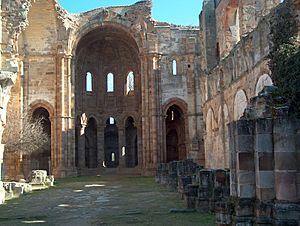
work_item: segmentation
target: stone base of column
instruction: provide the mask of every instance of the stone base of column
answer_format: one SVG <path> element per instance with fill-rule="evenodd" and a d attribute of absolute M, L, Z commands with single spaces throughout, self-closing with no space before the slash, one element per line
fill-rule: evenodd
<path fill-rule="evenodd" d="M 53 169 L 52 172 L 52 176 L 53 174 L 55 178 L 62 178 L 70 176 L 77 176 L 78 174 L 77 169 L 73 167 L 71 168 L 65 168 L 63 167 L 59 168 L 60 167 Z"/>
<path fill-rule="evenodd" d="M 0 204 L 3 204 L 5 201 L 5 189 L 3 187 L 3 183 L 4 182 L 0 181 Z"/>
<path fill-rule="evenodd" d="M 275 202 L 274 206 L 273 207 L 273 225 L 277 226 L 286 225 L 293 226 L 297 226 L 299 225 L 300 213 L 300 203 L 280 202 Z"/>

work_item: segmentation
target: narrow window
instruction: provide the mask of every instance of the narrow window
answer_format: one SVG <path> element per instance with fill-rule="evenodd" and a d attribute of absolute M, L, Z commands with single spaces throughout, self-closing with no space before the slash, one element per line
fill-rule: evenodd
<path fill-rule="evenodd" d="M 109 118 L 109 123 L 110 125 L 114 125 L 115 123 L 115 119 L 112 117 Z"/>
<path fill-rule="evenodd" d="M 176 60 L 173 60 L 172 63 L 172 72 L 175 77 L 177 74 L 177 64 Z"/>
<path fill-rule="evenodd" d="M 87 72 L 86 77 L 86 91 L 88 92 L 92 92 L 92 87 L 93 89 L 92 85 L 93 80 L 92 82 L 93 79 L 92 78 L 92 74 L 89 72 Z"/>
<path fill-rule="evenodd" d="M 107 92 L 114 92 L 114 75 L 111 73 L 110 72 L 107 76 Z"/>
<path fill-rule="evenodd" d="M 127 75 L 127 81 L 126 94 L 128 94 L 132 91 L 134 91 L 134 75 L 132 71 Z"/>
<path fill-rule="evenodd" d="M 174 111 L 171 111 L 171 120 L 174 121 L 175 119 Z"/>
<path fill-rule="evenodd" d="M 112 153 L 111 156 L 111 161 L 114 162 L 115 162 L 115 153 Z"/>

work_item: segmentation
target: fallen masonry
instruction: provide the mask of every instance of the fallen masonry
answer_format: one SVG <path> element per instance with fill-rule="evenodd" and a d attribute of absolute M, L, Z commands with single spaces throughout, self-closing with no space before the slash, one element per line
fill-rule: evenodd
<path fill-rule="evenodd" d="M 5 201 L 20 197 L 20 195 L 24 194 L 25 193 L 29 193 L 36 190 L 48 189 L 50 187 L 54 186 L 54 177 L 52 176 L 47 176 L 47 171 L 43 170 L 32 170 L 28 183 L 24 180 L 19 181 L 21 182 L 1 182 L 0 187 L 0 204 L 3 204 Z"/>
<path fill-rule="evenodd" d="M 283 225 L 298 226 L 300 214 L 300 202 L 284 201 L 274 199 L 266 201 L 259 200 L 258 198 L 246 198 L 239 196 L 234 196 L 230 188 L 235 185 L 231 184 L 230 178 L 234 176 L 231 171 L 218 169 L 206 169 L 190 160 L 183 161 L 175 161 L 168 163 L 159 164 L 156 174 L 156 181 L 161 184 L 166 186 L 171 192 L 178 192 L 185 203 L 187 209 L 195 209 L 201 211 L 213 212 L 216 216 L 216 223 L 221 226 L 228 225 L 248 226 L 253 225 L 260 225 L 269 226 L 274 225 L 278 226 Z"/>

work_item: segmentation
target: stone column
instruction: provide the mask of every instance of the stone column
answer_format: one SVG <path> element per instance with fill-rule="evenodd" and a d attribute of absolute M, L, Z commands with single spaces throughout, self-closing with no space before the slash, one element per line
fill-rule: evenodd
<path fill-rule="evenodd" d="M 124 126 L 119 125 L 118 130 L 118 140 L 119 146 L 118 144 L 119 148 L 118 152 L 119 154 L 119 168 L 126 168 L 126 161 L 125 156 L 122 156 L 122 147 L 125 147 L 126 146 L 125 139 L 125 130 Z"/>
<path fill-rule="evenodd" d="M 2 179 L 4 175 L 3 174 L 3 162 L 4 146 L 2 143 L 2 137 L 4 130 L 4 129 L 6 122 L 6 112 L 8 101 L 9 103 L 11 89 L 12 87 L 15 83 L 17 78 L 17 74 L 18 68 L 14 67 L 11 67 L 12 71 L 13 72 L 7 71 L 0 71 L 0 204 L 4 203 L 5 199 L 5 191 L 3 187 Z"/>
<path fill-rule="evenodd" d="M 235 134 L 236 140 L 236 166 L 237 188 L 237 195 L 236 212 L 235 210 L 236 218 L 236 223 L 242 223 L 250 221 L 254 214 L 254 210 L 253 206 L 255 197 L 255 175 L 254 152 L 254 121 L 250 120 L 240 120 L 236 122 Z"/>
<path fill-rule="evenodd" d="M 97 130 L 97 158 L 98 168 L 102 168 L 103 167 L 103 163 L 105 158 L 104 153 L 104 128 L 106 127 L 102 123 L 98 125 Z"/>
<path fill-rule="evenodd" d="M 85 129 L 87 125 L 87 117 L 84 112 L 81 117 L 81 127 L 78 139 L 78 165 L 80 169 L 86 168 L 85 167 Z"/>
<path fill-rule="evenodd" d="M 271 201 L 275 198 L 274 181 L 274 165 L 273 142 L 273 119 L 256 119 L 255 138 L 255 163 L 256 185 L 256 196 L 257 200 L 256 209 L 256 221 L 259 225 L 261 223 L 272 224 L 272 215 L 271 217 L 272 209 L 272 205 L 270 205 Z"/>
<path fill-rule="evenodd" d="M 275 169 L 275 178 L 276 200 L 284 201 L 297 202 L 297 186 L 296 182 L 297 174 L 297 168 L 299 164 L 297 160 L 295 141 L 295 134 L 294 125 L 295 121 L 291 119 L 285 118 L 279 118 L 274 120 L 274 147 Z"/>

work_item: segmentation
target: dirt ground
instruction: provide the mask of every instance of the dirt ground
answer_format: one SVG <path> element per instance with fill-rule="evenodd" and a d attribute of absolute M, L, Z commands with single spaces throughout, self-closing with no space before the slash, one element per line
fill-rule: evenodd
<path fill-rule="evenodd" d="M 197 212 L 175 213 L 171 213 L 169 209 L 183 209 L 184 205 L 178 194 L 169 192 L 163 187 L 155 183 L 153 177 L 141 177 L 101 176 L 99 177 L 83 177 L 69 178 L 58 180 L 55 187 L 47 190 L 34 192 L 23 196 L 21 198 L 10 201 L 6 204 L 0 206 L 0 225 L 60 225 L 64 226 L 68 225 L 72 226 L 99 225 L 113 225 L 124 226 L 128 225 L 143 226 L 149 225 L 154 226 L 214 226 L 214 216 Z"/>

